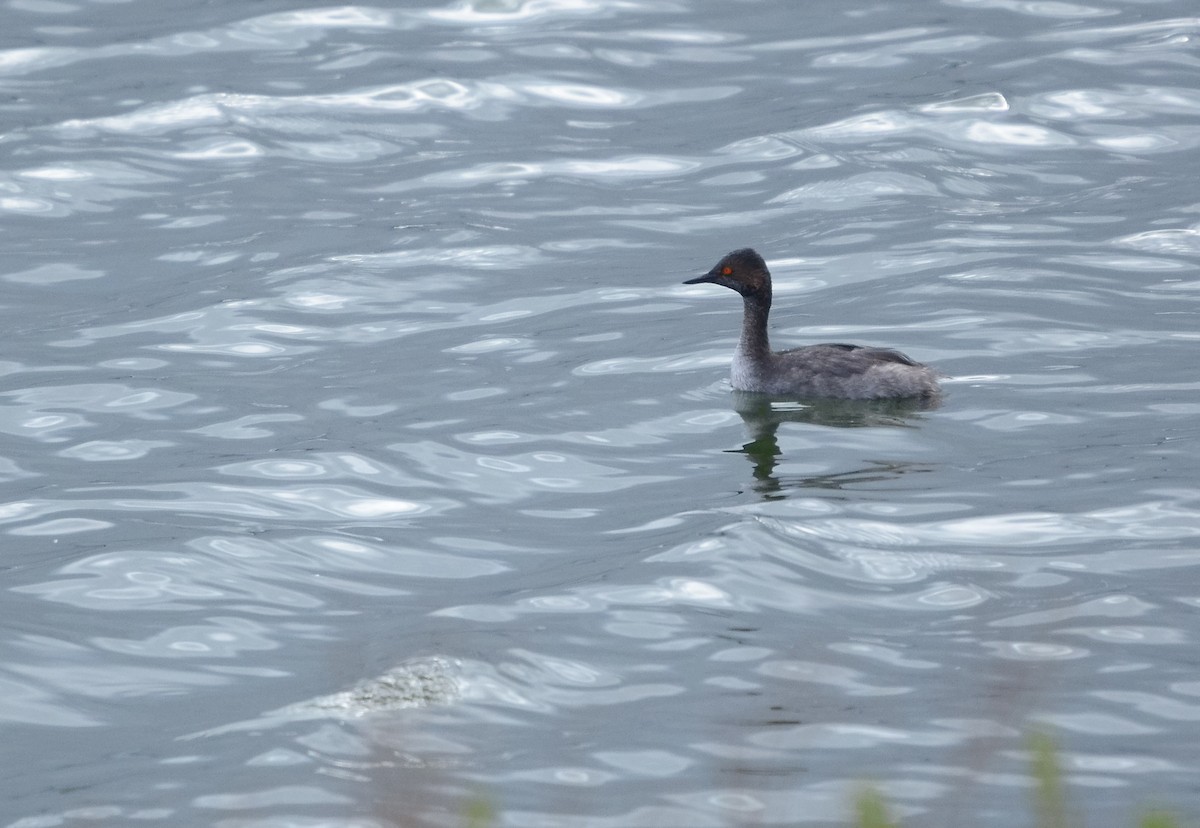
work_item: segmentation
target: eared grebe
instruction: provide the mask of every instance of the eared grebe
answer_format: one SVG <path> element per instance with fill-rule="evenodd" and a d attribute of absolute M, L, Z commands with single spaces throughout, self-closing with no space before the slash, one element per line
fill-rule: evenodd
<path fill-rule="evenodd" d="M 940 392 L 936 372 L 895 350 L 836 343 L 814 345 L 778 352 L 770 351 L 767 327 L 772 298 L 771 276 L 762 257 L 753 249 L 745 248 L 728 253 L 705 275 L 688 280 L 684 284 L 713 283 L 737 291 L 744 299 L 744 315 L 741 336 L 732 361 L 731 380 L 734 389 L 783 396 L 840 398 L 844 399 L 935 398 Z"/>

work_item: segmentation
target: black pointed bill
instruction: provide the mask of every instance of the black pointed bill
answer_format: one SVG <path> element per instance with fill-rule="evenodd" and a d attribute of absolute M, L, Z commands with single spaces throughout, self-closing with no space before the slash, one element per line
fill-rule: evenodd
<path fill-rule="evenodd" d="M 698 277 L 687 280 L 682 283 L 686 285 L 704 283 L 714 283 L 720 275 L 717 271 L 710 271 L 710 272 Z"/>

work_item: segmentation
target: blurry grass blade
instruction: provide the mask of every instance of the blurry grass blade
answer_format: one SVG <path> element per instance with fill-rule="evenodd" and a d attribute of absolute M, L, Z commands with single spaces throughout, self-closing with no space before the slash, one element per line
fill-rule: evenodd
<path fill-rule="evenodd" d="M 475 795 L 467 804 L 465 810 L 466 828 L 488 828 L 494 824 L 496 812 L 491 802 L 484 795 Z"/>
<path fill-rule="evenodd" d="M 856 799 L 855 806 L 857 820 L 856 824 L 857 828 L 897 828 L 896 824 L 891 822 L 888 817 L 886 806 L 879 792 L 871 788 L 865 788 Z"/>
<path fill-rule="evenodd" d="M 1032 768 L 1036 786 L 1036 808 L 1039 828 L 1068 828 L 1065 794 L 1057 758 L 1057 748 L 1053 739 L 1045 733 L 1033 733 L 1029 739 L 1032 752 Z"/>
<path fill-rule="evenodd" d="M 1139 828 L 1178 828 L 1178 822 L 1168 813 L 1161 811 L 1151 811 L 1142 817 L 1139 823 Z"/>

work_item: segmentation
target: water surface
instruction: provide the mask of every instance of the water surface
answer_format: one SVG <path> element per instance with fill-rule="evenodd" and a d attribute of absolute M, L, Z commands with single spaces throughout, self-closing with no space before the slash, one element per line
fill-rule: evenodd
<path fill-rule="evenodd" d="M 919 4 L 592 0 L 483 0 L 415 7 L 7 0 L 0 53 L 0 315 L 0 464 L 5 562 L 0 709 L 8 750 L 0 803 L 5 828 L 156 823 L 173 826 L 463 825 L 473 800 L 490 803 L 498 826 L 703 826 L 844 823 L 857 785 L 873 779 L 904 823 L 1011 825 L 1027 815 L 1029 727 L 1053 728 L 1078 810 L 1092 825 L 1125 824 L 1148 802 L 1195 815 L 1200 684 L 1192 658 L 1200 555 L 1196 349 L 1200 337 L 1198 21 L 1191 3 L 956 1 Z M 681 282 L 746 244 L 763 252 L 776 277 L 775 344 L 849 340 L 897 347 L 949 374 L 943 405 L 765 405 L 731 395 L 725 378 L 740 316 L 735 295 Z"/>

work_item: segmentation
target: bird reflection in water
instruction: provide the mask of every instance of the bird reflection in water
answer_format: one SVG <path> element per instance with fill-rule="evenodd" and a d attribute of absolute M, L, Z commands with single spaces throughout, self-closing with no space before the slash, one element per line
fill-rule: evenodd
<path fill-rule="evenodd" d="M 781 453 L 776 433 L 781 423 L 791 422 L 842 428 L 887 427 L 912 428 L 923 412 L 937 408 L 941 402 L 937 399 L 908 398 L 873 400 L 820 399 L 804 400 L 774 397 L 757 393 L 733 391 L 734 407 L 744 421 L 751 439 L 740 449 L 754 464 L 755 490 L 769 499 L 782 497 L 784 486 L 774 473 Z M 889 479 L 901 474 L 925 470 L 922 464 L 898 462 L 892 463 L 876 462 L 866 469 L 823 475 L 807 476 L 789 483 L 788 487 L 839 489 L 846 485 Z"/>

